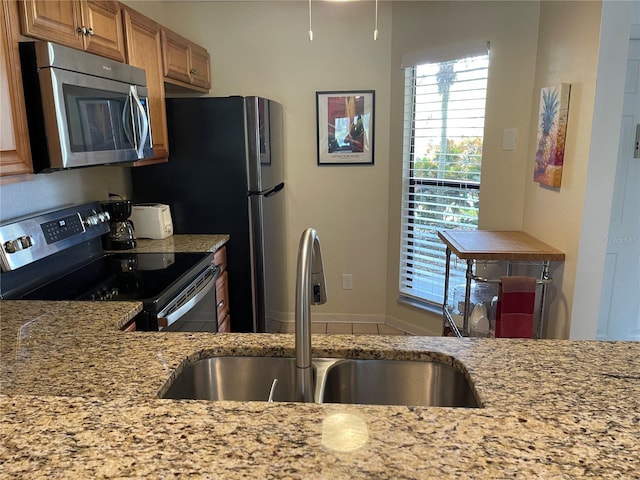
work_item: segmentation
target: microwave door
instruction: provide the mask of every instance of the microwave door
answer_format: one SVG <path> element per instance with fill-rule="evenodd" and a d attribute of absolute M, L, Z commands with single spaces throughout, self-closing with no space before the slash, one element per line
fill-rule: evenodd
<path fill-rule="evenodd" d="M 136 124 L 131 118 L 139 108 L 132 105 L 135 101 L 130 98 L 131 88 L 130 84 L 54 68 L 42 68 L 39 73 L 43 102 L 46 106 L 44 120 L 51 165 L 51 169 L 67 168 L 132 161 L 138 159 L 139 146 L 132 132 L 128 135 L 123 111 L 128 111 L 128 124 Z M 135 132 L 136 126 L 129 131 Z"/>

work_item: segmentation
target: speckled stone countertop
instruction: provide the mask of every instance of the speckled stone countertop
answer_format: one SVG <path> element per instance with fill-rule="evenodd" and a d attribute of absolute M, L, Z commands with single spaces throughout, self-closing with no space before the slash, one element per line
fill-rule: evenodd
<path fill-rule="evenodd" d="M 0 478 L 135 478 L 286 479 L 573 478 L 640 478 L 640 343 L 630 343 L 467 339 L 397 336 L 313 335 L 314 357 L 388 358 L 434 360 L 449 363 L 468 372 L 483 408 L 473 409 L 246 402 L 173 401 L 156 398 L 170 377 L 187 362 L 203 357 L 228 354 L 294 356 L 293 335 L 121 332 L 117 330 L 141 308 L 137 303 L 24 302 L 0 301 Z M 336 431 L 345 442 L 335 443 Z"/>
<path fill-rule="evenodd" d="M 136 240 L 137 245 L 134 249 L 122 250 L 118 252 L 137 253 L 156 253 L 191 252 L 214 252 L 223 246 L 230 239 L 229 235 L 223 234 L 216 235 L 194 234 L 177 234 L 161 240 L 141 239 Z"/>

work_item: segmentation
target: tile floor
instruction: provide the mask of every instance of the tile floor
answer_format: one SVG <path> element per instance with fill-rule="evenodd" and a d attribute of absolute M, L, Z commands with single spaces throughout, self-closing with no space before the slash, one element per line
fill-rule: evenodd
<path fill-rule="evenodd" d="M 311 327 L 312 333 L 335 334 L 358 334 L 381 335 L 410 335 L 412 334 L 387 324 L 365 323 L 334 323 L 312 322 Z M 294 333 L 294 322 L 286 322 L 272 321 L 268 326 L 268 332 L 273 333 Z"/>

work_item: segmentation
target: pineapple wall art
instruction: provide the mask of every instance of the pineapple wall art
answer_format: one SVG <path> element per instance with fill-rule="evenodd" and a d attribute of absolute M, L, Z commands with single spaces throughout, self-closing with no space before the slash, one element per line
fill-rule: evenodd
<path fill-rule="evenodd" d="M 537 147 L 534 174 L 534 181 L 551 187 L 560 187 L 562 178 L 570 92 L 570 84 L 563 84 L 542 88 L 539 109 L 540 113 L 537 134 Z"/>

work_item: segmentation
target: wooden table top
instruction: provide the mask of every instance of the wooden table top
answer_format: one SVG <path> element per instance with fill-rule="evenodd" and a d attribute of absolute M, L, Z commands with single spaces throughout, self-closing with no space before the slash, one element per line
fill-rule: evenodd
<path fill-rule="evenodd" d="M 522 261 L 564 261 L 565 253 L 521 231 L 491 231 L 477 230 L 473 231 L 451 230 L 438 231 L 438 236 L 451 250 L 459 259 Z"/>

